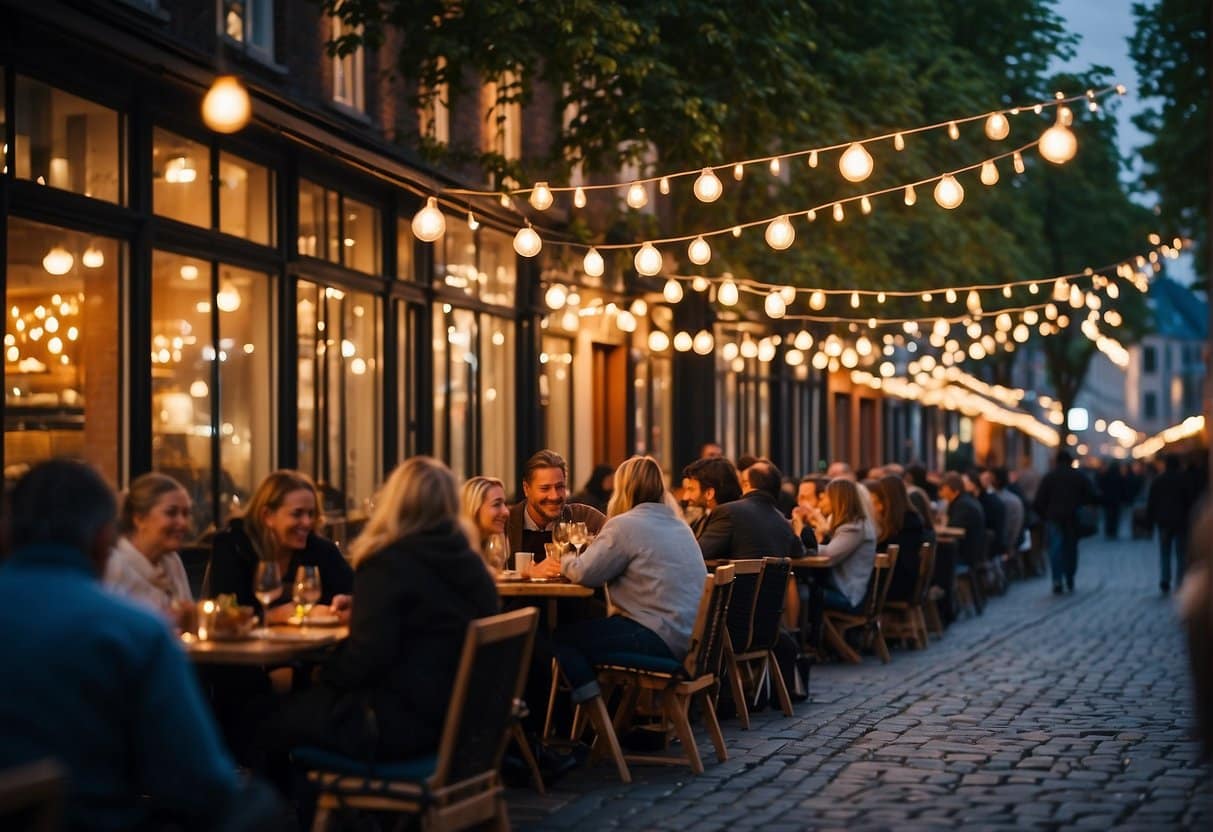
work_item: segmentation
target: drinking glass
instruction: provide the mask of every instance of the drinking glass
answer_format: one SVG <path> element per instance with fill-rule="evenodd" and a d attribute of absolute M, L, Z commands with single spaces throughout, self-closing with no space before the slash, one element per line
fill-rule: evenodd
<path fill-rule="evenodd" d="M 559 544 L 563 550 L 569 546 L 571 529 L 573 524 L 560 520 L 555 523 L 553 527 L 552 538 L 553 542 Z"/>
<path fill-rule="evenodd" d="M 282 576 L 276 560 L 263 560 L 258 563 L 254 579 L 254 594 L 263 607 L 263 636 L 267 628 L 269 605 L 281 595 L 283 590 Z"/>
<path fill-rule="evenodd" d="M 588 532 L 585 522 L 570 523 L 571 528 L 569 536 L 569 543 L 573 545 L 579 556 L 588 542 Z"/>
<path fill-rule="evenodd" d="M 505 535 L 500 533 L 496 533 L 489 536 L 484 542 L 484 556 L 489 565 L 498 571 L 506 568 L 508 546 Z"/>
<path fill-rule="evenodd" d="M 301 617 L 305 623 L 314 605 L 320 600 L 322 593 L 321 579 L 318 567 L 313 565 L 302 565 L 297 568 L 292 599 L 297 606 L 302 608 Z"/>

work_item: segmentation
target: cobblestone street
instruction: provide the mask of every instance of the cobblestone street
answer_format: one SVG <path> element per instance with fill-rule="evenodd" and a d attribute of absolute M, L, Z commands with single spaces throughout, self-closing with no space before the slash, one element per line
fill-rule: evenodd
<path fill-rule="evenodd" d="M 1017 582 L 979 617 L 962 619 L 924 653 L 896 649 L 888 667 L 869 656 L 861 666 L 828 665 L 814 668 L 809 702 L 798 704 L 792 718 L 768 711 L 757 714 L 748 732 L 731 719 L 723 723 L 731 759 L 717 764 L 706 736 L 699 737 L 707 772 L 696 778 L 685 769 L 633 766 L 634 784 L 623 787 L 606 765 L 573 773 L 543 798 L 523 789 L 510 792 L 512 820 L 523 829 L 676 829 L 761 828 L 765 830 L 886 828 L 1213 829 L 1209 768 L 1198 763 L 1196 744 L 1189 739 L 1192 719 L 1186 657 L 1172 602 L 1159 595 L 1154 543 L 1092 540 L 1083 543 L 1075 595 L 1054 597 L 1045 578 Z"/>

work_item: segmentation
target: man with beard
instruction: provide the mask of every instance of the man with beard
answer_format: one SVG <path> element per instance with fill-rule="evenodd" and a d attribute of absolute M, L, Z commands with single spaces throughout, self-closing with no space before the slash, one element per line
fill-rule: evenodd
<path fill-rule="evenodd" d="M 524 465 L 523 488 L 524 500 L 512 506 L 506 529 L 511 552 L 533 552 L 536 564 L 546 558 L 545 543 L 552 542 L 552 530 L 555 523 L 560 520 L 585 523 L 588 533 L 597 534 L 605 521 L 604 514 L 592 507 L 568 502 L 568 467 L 563 457 L 554 451 L 545 449 L 534 454 Z"/>

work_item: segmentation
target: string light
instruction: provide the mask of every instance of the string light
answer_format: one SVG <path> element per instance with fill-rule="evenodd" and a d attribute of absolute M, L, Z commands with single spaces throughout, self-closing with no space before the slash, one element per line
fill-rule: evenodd
<path fill-rule="evenodd" d="M 574 192 L 573 203 L 576 208 L 583 208 L 587 205 L 587 200 L 584 188 L 579 186 Z"/>
<path fill-rule="evenodd" d="M 982 165 L 980 175 L 980 181 L 987 186 L 992 186 L 999 181 L 999 175 L 998 170 L 993 161 L 986 160 Z"/>
<path fill-rule="evenodd" d="M 718 302 L 725 306 L 733 306 L 737 304 L 739 299 L 738 287 L 732 280 L 725 280 L 720 286 L 717 295 Z"/>
<path fill-rule="evenodd" d="M 964 190 L 954 176 L 948 174 L 940 178 L 934 190 L 934 197 L 937 203 L 942 207 L 949 210 L 956 208 L 964 201 Z"/>
<path fill-rule="evenodd" d="M 864 146 L 857 142 L 851 144 L 839 158 L 839 169 L 843 178 L 851 182 L 860 182 L 865 180 L 871 175 L 874 165 L 873 159 Z"/>
<path fill-rule="evenodd" d="M 666 282 L 663 288 L 663 295 L 666 301 L 671 304 L 675 304 L 681 301 L 684 297 L 684 293 L 681 284 L 676 280 L 670 277 Z"/>
<path fill-rule="evenodd" d="M 773 250 L 784 250 L 791 246 L 795 238 L 795 230 L 786 215 L 777 218 L 768 225 L 764 235 L 767 243 Z"/>
<path fill-rule="evenodd" d="M 434 242 L 445 233 L 445 216 L 437 206 L 437 200 L 433 197 L 428 197 L 425 205 L 414 217 L 412 221 L 412 232 L 417 239 L 426 242 Z"/>
<path fill-rule="evenodd" d="M 904 150 L 905 144 L 904 138 L 901 133 L 897 133 L 894 137 L 893 141 L 894 149 L 899 152 Z"/>
<path fill-rule="evenodd" d="M 697 265 L 705 265 L 710 261 L 712 253 L 710 246 L 702 236 L 698 236 L 692 241 L 688 247 L 688 259 L 693 263 Z"/>
<path fill-rule="evenodd" d="M 530 195 L 529 202 L 537 211 L 546 211 L 553 203 L 554 197 L 549 187 L 547 182 L 537 182 Z"/>
<path fill-rule="evenodd" d="M 1009 121 L 1004 114 L 1000 112 L 989 114 L 985 124 L 985 132 L 987 137 L 993 141 L 1000 141 L 1004 139 L 1009 135 L 1010 129 Z"/>
<path fill-rule="evenodd" d="M 603 258 L 596 248 L 592 247 L 586 254 L 583 259 L 583 270 L 588 276 L 595 277 L 600 277 L 604 272 L 604 262 Z"/>
<path fill-rule="evenodd" d="M 693 185 L 693 191 L 696 198 L 705 203 L 711 203 L 718 199 L 723 192 L 723 186 L 711 168 L 704 168 Z"/>
<path fill-rule="evenodd" d="M 644 185 L 638 182 L 633 182 L 628 188 L 626 196 L 626 202 L 628 206 L 634 209 L 642 209 L 648 202 L 648 195 L 647 190 Z"/>
<path fill-rule="evenodd" d="M 520 229 L 514 237 L 513 246 L 516 252 L 521 256 L 529 258 L 537 256 L 541 250 L 542 246 L 542 242 L 538 234 L 529 225 Z"/>
<path fill-rule="evenodd" d="M 904 192 L 904 202 L 906 206 L 913 206 L 917 201 L 917 197 L 915 189 L 913 185 L 906 185 Z"/>
<path fill-rule="evenodd" d="M 654 276 L 660 272 L 663 264 L 663 258 L 659 251 L 650 243 L 645 242 L 636 253 L 633 260 L 636 271 L 640 274 L 646 276 Z"/>
<path fill-rule="evenodd" d="M 766 298 L 764 302 L 764 308 L 767 315 L 772 318 L 777 319 L 784 317 L 786 310 L 786 305 L 781 294 L 776 291 L 772 291 Z"/>
<path fill-rule="evenodd" d="M 1072 117 L 1068 108 L 1061 107 L 1058 111 L 1057 121 L 1041 135 L 1038 147 L 1041 156 L 1051 163 L 1060 165 L 1072 159 L 1077 151 L 1077 140 L 1073 133 L 1068 126 Z"/>

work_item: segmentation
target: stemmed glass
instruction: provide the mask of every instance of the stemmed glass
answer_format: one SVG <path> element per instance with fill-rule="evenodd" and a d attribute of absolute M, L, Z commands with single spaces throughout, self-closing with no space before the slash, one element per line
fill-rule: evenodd
<path fill-rule="evenodd" d="M 583 521 L 569 524 L 570 530 L 568 538 L 568 542 L 573 546 L 579 556 L 589 541 L 589 537 L 586 525 Z"/>
<path fill-rule="evenodd" d="M 268 632 L 268 613 L 270 604 L 282 595 L 283 589 L 282 575 L 277 562 L 273 560 L 261 560 L 258 564 L 254 579 L 254 594 L 263 607 L 263 625 L 260 635 L 265 636 Z"/>
<path fill-rule="evenodd" d="M 500 533 L 493 533 L 484 542 L 484 553 L 486 561 L 495 569 L 500 570 L 505 569 L 507 564 L 507 543 L 505 535 Z"/>
<path fill-rule="evenodd" d="M 574 524 L 563 520 L 556 521 L 553 527 L 552 538 L 554 542 L 560 545 L 562 550 L 566 549 L 571 542 L 570 537 L 571 531 Z"/>
<path fill-rule="evenodd" d="M 318 567 L 314 565 L 302 565 L 297 568 L 292 599 L 297 606 L 302 608 L 301 620 L 305 624 L 315 603 L 319 601 L 322 595 L 321 579 Z"/>

